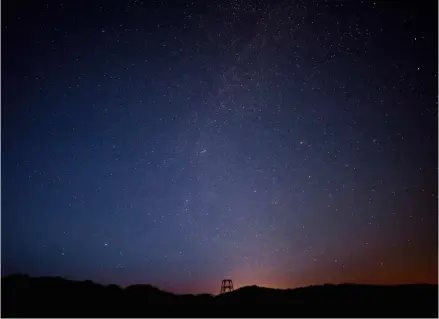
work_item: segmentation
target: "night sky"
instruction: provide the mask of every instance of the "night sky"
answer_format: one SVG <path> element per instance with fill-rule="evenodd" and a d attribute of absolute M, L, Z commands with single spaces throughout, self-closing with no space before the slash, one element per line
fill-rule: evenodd
<path fill-rule="evenodd" d="M 437 56 L 437 1 L 226 1 L 52 1 L 2 1 L 1 133 L 1 257 L 2 275 L 20 272 L 36 276 L 46 275 L 123 285 L 148 283 L 176 293 L 218 293 L 222 279 L 230 276 L 236 286 L 253 285 L 282 288 L 341 282 L 372 283 L 437 283 L 438 187 Z"/>

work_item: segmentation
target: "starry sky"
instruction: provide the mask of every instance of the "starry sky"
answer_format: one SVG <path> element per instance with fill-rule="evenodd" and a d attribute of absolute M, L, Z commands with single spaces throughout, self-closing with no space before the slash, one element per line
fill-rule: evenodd
<path fill-rule="evenodd" d="M 20 272 L 36 276 L 46 275 L 122 285 L 148 283 L 176 293 L 218 293 L 222 278 L 231 277 L 236 287 L 251 285 L 282 288 L 328 283 L 437 283 L 438 190 L 437 151 L 437 4 L 433 1 L 258 1 L 230 0 L 196 1 L 9 1 L 2 1 L 1 180 L 1 257 L 2 275 Z"/>

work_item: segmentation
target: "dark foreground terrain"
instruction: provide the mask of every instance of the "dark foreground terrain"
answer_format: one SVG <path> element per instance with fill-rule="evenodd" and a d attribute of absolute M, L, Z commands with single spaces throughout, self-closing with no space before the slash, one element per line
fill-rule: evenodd
<path fill-rule="evenodd" d="M 148 285 L 140 285 L 130 286 L 124 289 L 114 285 L 104 286 L 88 281 L 74 281 L 50 277 L 33 278 L 26 276 L 16 275 L 2 278 L 1 291 L 1 317 L 188 317 L 360 317 L 438 317 L 438 285 L 417 285 L 377 286 L 344 284 L 340 285 L 328 285 L 286 290 L 280 290 L 257 287 L 246 287 L 219 296 L 203 295 L 175 295 Z"/>

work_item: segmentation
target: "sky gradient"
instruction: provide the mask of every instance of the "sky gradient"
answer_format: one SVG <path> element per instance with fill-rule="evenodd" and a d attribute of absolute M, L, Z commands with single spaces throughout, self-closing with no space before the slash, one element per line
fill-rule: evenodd
<path fill-rule="evenodd" d="M 222 279 L 230 276 L 236 287 L 252 285 L 281 288 L 340 282 L 373 283 L 437 283 L 438 190 L 437 185 L 437 3 L 426 1 L 240 1 L 172 2 L 148 1 L 2 1 L 2 26 L 1 253 L 2 275 L 19 272 L 37 276 L 47 275 L 123 285 L 147 283 L 178 293 L 218 293 Z"/>

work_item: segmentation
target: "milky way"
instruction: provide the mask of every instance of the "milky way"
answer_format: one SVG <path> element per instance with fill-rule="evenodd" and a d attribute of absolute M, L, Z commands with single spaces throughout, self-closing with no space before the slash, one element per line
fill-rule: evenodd
<path fill-rule="evenodd" d="M 72 1 L 43 3 L 2 1 L 2 275 L 18 272 L 118 284 L 148 283 L 173 292 L 218 292 L 223 278 L 232 278 L 236 287 L 254 285 L 281 288 L 340 282 L 385 283 L 437 282 L 437 6 L 432 2 L 313 1 L 219 1 L 170 3 L 133 1 Z"/>

